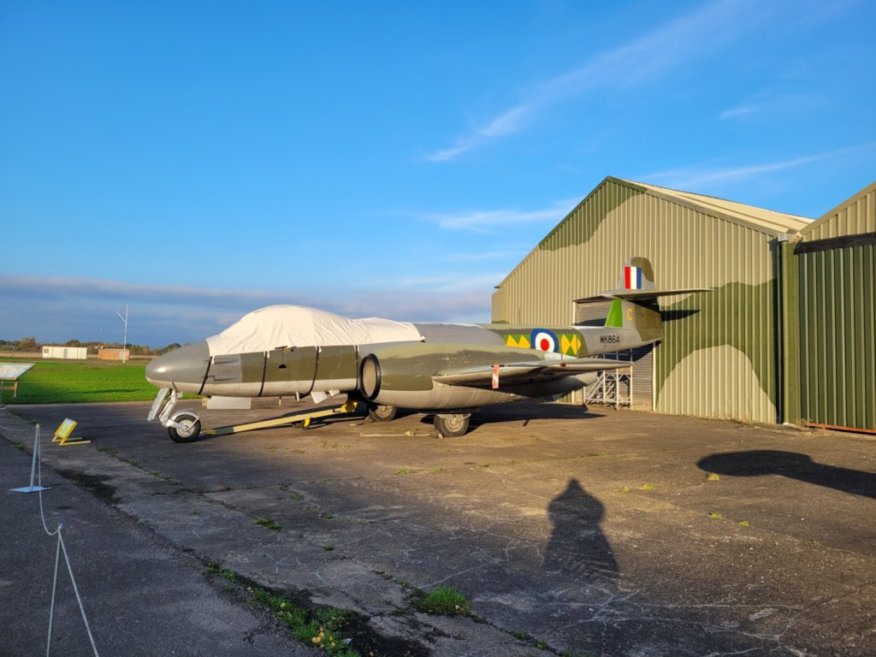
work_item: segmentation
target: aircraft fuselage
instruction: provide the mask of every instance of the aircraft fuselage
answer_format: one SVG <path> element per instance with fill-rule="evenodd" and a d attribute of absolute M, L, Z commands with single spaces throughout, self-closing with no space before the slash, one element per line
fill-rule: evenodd
<path fill-rule="evenodd" d="M 537 358 L 580 357 L 617 351 L 642 344 L 637 332 L 622 328 L 546 329 L 529 327 L 434 324 L 416 324 L 421 340 L 382 344 L 281 347 L 266 351 L 212 355 L 206 341 L 193 343 L 158 358 L 147 367 L 146 376 L 153 385 L 204 396 L 234 396 L 247 397 L 304 395 L 334 391 L 355 391 L 359 385 L 361 363 L 370 354 L 379 353 L 383 369 L 381 393 L 387 404 L 419 408 L 462 408 L 529 398 L 560 395 L 582 387 L 593 376 L 571 377 L 549 382 L 532 380 L 532 385 L 522 383 L 502 389 L 450 386 L 433 381 L 432 374 L 451 366 L 460 367 L 486 362 L 505 362 Z"/>

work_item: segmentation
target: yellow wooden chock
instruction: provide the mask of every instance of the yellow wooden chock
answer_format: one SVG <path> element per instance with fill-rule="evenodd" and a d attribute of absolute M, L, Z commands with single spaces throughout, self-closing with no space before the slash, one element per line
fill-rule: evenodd
<path fill-rule="evenodd" d="M 52 442 L 58 442 L 61 446 L 70 445 L 88 444 L 92 441 L 79 438 L 71 438 L 71 435 L 78 423 L 74 420 L 67 418 L 65 418 L 63 422 L 60 424 L 53 437 Z"/>

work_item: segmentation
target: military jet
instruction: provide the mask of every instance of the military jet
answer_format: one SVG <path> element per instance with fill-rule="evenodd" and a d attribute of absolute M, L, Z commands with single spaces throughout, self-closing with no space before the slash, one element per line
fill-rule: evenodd
<path fill-rule="evenodd" d="M 594 382 L 599 371 L 625 367 L 630 363 L 594 356 L 647 345 L 663 338 L 663 327 L 657 297 L 703 290 L 656 290 L 651 262 L 644 258 L 631 258 L 624 266 L 618 288 L 581 301 L 613 300 L 603 327 L 553 327 L 400 322 L 381 318 L 351 319 L 317 309 L 291 305 L 274 305 L 251 312 L 221 333 L 160 356 L 146 367 L 146 379 L 160 389 L 148 419 L 158 418 L 175 442 L 195 441 L 201 430 L 200 416 L 190 411 L 173 411 L 181 393 L 210 396 L 248 397 L 310 395 L 316 403 L 340 393 L 365 404 L 373 421 L 391 421 L 400 407 L 433 414 L 435 427 L 444 437 L 460 436 L 467 432 L 471 413 L 482 406 L 538 398 L 556 398 Z"/>

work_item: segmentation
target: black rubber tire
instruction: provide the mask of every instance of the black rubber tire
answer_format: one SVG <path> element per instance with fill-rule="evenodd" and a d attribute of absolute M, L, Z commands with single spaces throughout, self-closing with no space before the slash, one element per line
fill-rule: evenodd
<path fill-rule="evenodd" d="M 398 411 L 398 407 L 389 405 L 384 405 L 369 403 L 368 406 L 368 414 L 370 419 L 374 422 L 387 422 L 393 420 L 396 416 Z"/>
<path fill-rule="evenodd" d="M 176 427 L 168 426 L 168 435 L 174 442 L 181 443 L 187 443 L 194 442 L 199 436 L 201 429 L 201 424 L 199 419 L 196 415 L 189 413 L 182 413 L 173 418 L 175 422 L 185 425 L 187 429 L 179 432 Z"/>
<path fill-rule="evenodd" d="M 451 415 L 435 415 L 433 420 L 436 430 L 445 437 L 457 437 L 465 435 L 468 432 L 470 416 L 462 414 L 455 414 Z"/>

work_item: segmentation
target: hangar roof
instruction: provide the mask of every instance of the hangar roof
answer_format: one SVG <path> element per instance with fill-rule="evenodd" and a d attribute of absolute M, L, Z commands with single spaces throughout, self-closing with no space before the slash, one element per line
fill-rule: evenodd
<path fill-rule="evenodd" d="M 804 242 L 871 233 L 876 233 L 876 181 L 853 196 L 826 213 L 816 221 L 808 225 L 800 234 Z"/>
<path fill-rule="evenodd" d="M 798 232 L 810 225 L 812 220 L 808 218 L 790 214 L 777 212 L 715 197 L 666 188 L 646 183 L 608 177 L 605 181 L 614 181 L 640 189 L 655 196 L 688 205 L 712 215 L 719 216 L 748 225 L 756 229 L 777 235 L 790 232 Z"/>

